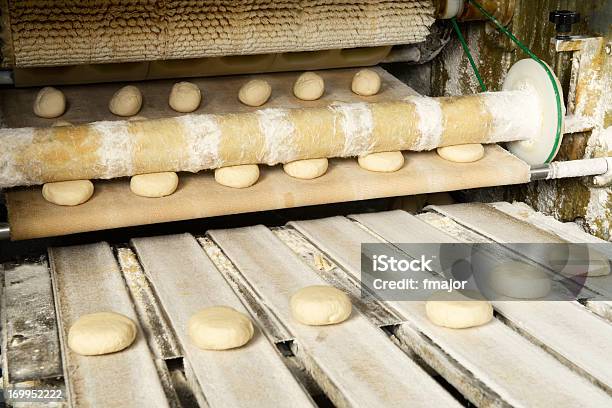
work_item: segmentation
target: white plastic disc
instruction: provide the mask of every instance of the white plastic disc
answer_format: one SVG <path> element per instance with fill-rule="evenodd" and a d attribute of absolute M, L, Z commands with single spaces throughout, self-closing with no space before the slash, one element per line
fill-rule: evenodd
<path fill-rule="evenodd" d="M 446 0 L 446 4 L 443 10 L 443 14 L 436 17 L 439 19 L 450 19 L 459 15 L 463 10 L 464 4 L 464 0 Z"/>
<path fill-rule="evenodd" d="M 537 61 L 530 59 L 523 59 L 514 64 L 509 71 L 503 86 L 503 91 L 520 90 L 530 90 L 538 99 L 538 103 L 541 109 L 541 116 L 542 120 L 540 133 L 533 139 L 507 143 L 508 150 L 532 166 L 542 165 L 556 156 L 560 146 L 563 133 L 565 110 L 562 88 L 557 78 L 553 75 L 556 82 L 561 102 L 562 114 L 561 129 L 557 138 L 557 130 L 558 122 L 556 97 L 553 85 L 545 69 Z"/>

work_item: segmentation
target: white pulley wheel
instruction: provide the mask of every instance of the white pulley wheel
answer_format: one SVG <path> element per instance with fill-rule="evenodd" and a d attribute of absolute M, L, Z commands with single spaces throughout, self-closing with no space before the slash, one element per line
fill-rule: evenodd
<path fill-rule="evenodd" d="M 441 14 L 436 17 L 439 19 L 450 19 L 456 17 L 462 13 L 464 6 L 464 0 L 446 0 L 445 4 L 443 8 L 441 8 Z"/>
<path fill-rule="evenodd" d="M 556 83 L 561 103 L 561 124 L 558 123 L 557 101 L 553 84 L 547 72 L 539 63 L 532 59 L 523 59 L 514 64 L 509 71 L 503 85 L 503 91 L 524 90 L 530 91 L 538 100 L 541 111 L 541 125 L 540 132 L 532 139 L 507 143 L 507 147 L 509 151 L 533 167 L 552 161 L 558 152 L 563 134 L 565 111 L 562 88 L 556 76 L 552 75 Z"/>

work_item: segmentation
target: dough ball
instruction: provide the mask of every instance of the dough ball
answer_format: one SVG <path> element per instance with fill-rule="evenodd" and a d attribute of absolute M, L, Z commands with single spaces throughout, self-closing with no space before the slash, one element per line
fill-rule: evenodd
<path fill-rule="evenodd" d="M 94 186 L 92 182 L 88 180 L 76 180 L 72 181 L 68 181 L 49 183 L 43 184 L 42 193 L 44 199 L 54 204 L 66 206 L 73 206 L 81 204 L 89 200 L 93 194 L 94 190 Z"/>
<path fill-rule="evenodd" d="M 82 355 L 99 355 L 113 353 L 124 349 L 130 346 L 136 338 L 137 330 L 135 323 L 129 318 L 121 314 L 113 312 L 100 312 L 81 316 L 70 328 L 68 335 L 68 345 L 73 352 Z"/>
<path fill-rule="evenodd" d="M 255 107 L 263 105 L 267 102 L 271 95 L 272 89 L 268 82 L 263 80 L 256 79 L 248 82 L 241 87 L 239 91 L 238 97 L 241 102 L 246 105 Z"/>
<path fill-rule="evenodd" d="M 491 289 L 498 294 L 519 299 L 535 299 L 544 297 L 551 291 L 551 281 L 549 276 L 543 269 L 518 261 L 509 261 L 496 266 L 489 277 L 488 284 Z"/>
<path fill-rule="evenodd" d="M 379 75 L 375 71 L 368 69 L 363 69 L 356 73 L 353 78 L 351 88 L 354 93 L 363 96 L 371 96 L 376 94 L 380 91 L 381 85 L 381 80 Z"/>
<path fill-rule="evenodd" d="M 216 169 L 214 175 L 217 182 L 222 185 L 234 188 L 244 188 L 249 187 L 256 183 L 259 177 L 259 170 L 258 165 L 239 165 L 237 166 L 229 166 Z"/>
<path fill-rule="evenodd" d="M 154 173 L 131 176 L 130 184 L 130 188 L 133 193 L 140 196 L 157 198 L 169 195 L 175 192 L 177 188 L 179 180 L 177 174 L 173 172 L 163 172 L 159 173 Z"/>
<path fill-rule="evenodd" d="M 43 118 L 55 118 L 64 114 L 66 107 L 66 100 L 62 91 L 52 87 L 43 87 L 38 93 L 34 101 L 33 110 L 36 115 Z"/>
<path fill-rule="evenodd" d="M 484 155 L 484 148 L 482 144 L 466 144 L 462 145 L 457 145 L 437 148 L 437 152 L 439 156 L 448 161 L 460 163 L 468 163 L 480 160 Z"/>
<path fill-rule="evenodd" d="M 364 169 L 377 172 L 394 172 L 402 168 L 404 163 L 404 157 L 402 153 L 398 151 L 390 152 L 374 153 L 359 157 L 358 160 L 359 165 Z"/>
<path fill-rule="evenodd" d="M 429 320 L 436 325 L 454 329 L 460 329 L 479 326 L 486 324 L 493 318 L 493 309 L 491 305 L 488 301 L 482 299 L 480 295 L 472 291 L 466 291 L 466 295 L 456 291 L 450 292 L 444 291 L 434 292 L 425 305 L 426 313 Z"/>
<path fill-rule="evenodd" d="M 323 95 L 325 86 L 322 77 L 312 72 L 306 72 L 299 76 L 294 85 L 293 90 L 295 96 L 300 99 L 310 101 L 317 100 Z"/>
<path fill-rule="evenodd" d="M 198 86 L 189 82 L 179 82 L 174 84 L 171 90 L 169 98 L 169 104 L 172 109 L 178 112 L 186 113 L 195 111 L 200 106 L 201 100 L 201 92 Z"/>
<path fill-rule="evenodd" d="M 609 275 L 611 271 L 611 267 L 609 258 L 595 249 L 591 247 L 573 244 L 564 245 L 556 244 L 549 249 L 548 259 L 549 257 L 549 263 L 553 270 L 567 277 L 585 276 L 592 277 L 604 276 Z"/>
<path fill-rule="evenodd" d="M 342 291 L 330 286 L 315 285 L 303 288 L 296 292 L 290 299 L 290 306 L 292 315 L 294 319 L 303 324 L 316 326 L 323 325 L 336 324 L 344 321 L 349 318 L 352 310 L 352 305 L 349 297 Z"/>
<path fill-rule="evenodd" d="M 321 158 L 319 159 L 313 159 L 299 160 L 284 164 L 283 168 L 286 173 L 292 177 L 300 179 L 313 179 L 322 176 L 327 171 L 328 165 L 328 158 Z"/>
<path fill-rule="evenodd" d="M 64 120 L 57 120 L 59 121 L 55 121 L 51 126 L 52 127 L 64 127 L 73 126 L 72 123 L 69 122 Z"/>
<path fill-rule="evenodd" d="M 188 331 L 191 341 L 199 348 L 207 350 L 223 350 L 235 348 L 243 346 L 253 337 L 254 329 L 251 321 L 247 315 L 241 313 L 230 307 L 222 306 L 216 306 L 201 310 L 195 314 L 189 319 L 188 326 Z"/>
<path fill-rule="evenodd" d="M 126 117 L 136 115 L 140 110 L 142 106 L 142 95 L 140 91 L 136 86 L 128 85 L 115 92 L 109 103 L 109 109 L 113 114 Z"/>

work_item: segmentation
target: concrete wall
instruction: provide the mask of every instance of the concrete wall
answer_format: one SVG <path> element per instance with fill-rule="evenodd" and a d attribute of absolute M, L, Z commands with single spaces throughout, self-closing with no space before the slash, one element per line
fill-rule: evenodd
<path fill-rule="evenodd" d="M 516 187 L 473 190 L 466 192 L 467 199 L 487 201 L 501 200 L 512 201 L 525 201 L 540 211 L 553 215 L 560 220 L 578 222 L 585 230 L 605 239 L 612 240 L 611 228 L 612 222 L 612 187 L 600 188 L 594 186 L 591 178 L 536 182 Z M 575 27 L 575 33 L 607 35 L 608 45 L 612 38 L 609 19 L 601 18 L 611 12 L 612 0 L 588 1 L 517 0 L 515 15 L 509 29 L 537 55 L 551 65 L 561 80 L 566 96 L 570 79 L 571 53 L 556 54 L 550 44 L 550 40 L 555 34 L 553 24 L 548 22 L 548 12 L 557 9 L 567 9 L 579 11 L 583 17 L 583 21 Z M 462 23 L 462 29 L 488 89 L 494 91 L 500 89 L 508 69 L 515 61 L 527 57 L 521 51 L 516 49 L 508 39 L 501 35 L 488 23 Z M 612 56 L 603 48 L 600 56 L 603 60 L 603 69 L 606 75 L 598 79 L 604 91 L 593 117 L 597 123 L 593 132 L 565 135 L 557 160 L 567 160 L 612 155 L 612 108 L 610 91 L 611 87 Z M 478 83 L 458 41 L 454 39 L 433 63 L 431 69 L 431 95 L 455 95 L 481 92 Z"/>

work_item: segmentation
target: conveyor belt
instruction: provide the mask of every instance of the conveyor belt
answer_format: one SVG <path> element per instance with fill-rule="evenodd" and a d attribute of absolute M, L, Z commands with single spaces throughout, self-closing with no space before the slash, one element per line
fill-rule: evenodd
<path fill-rule="evenodd" d="M 114 253 L 106 243 L 49 250 L 54 289 L 58 312 L 56 317 L 52 303 L 48 318 L 58 321 L 64 362 L 64 376 L 73 406 L 95 405 L 102 394 L 101 387 L 113 386 L 112 400 L 124 407 L 144 406 L 143 398 L 150 398 L 148 406 L 179 406 L 177 390 L 183 385 L 198 401 L 211 407 L 248 406 L 310 405 L 324 396 L 336 406 L 357 406 L 458 405 L 468 401 L 477 406 L 611 406 L 611 375 L 607 356 L 611 353 L 612 325 L 577 302 L 495 302 L 496 316 L 488 325 L 470 329 L 454 330 L 433 326 L 425 316 L 423 302 L 383 302 L 371 297 L 359 298 L 360 242 L 486 242 L 495 241 L 435 212 L 415 217 L 400 211 L 296 222 L 271 230 L 263 226 L 212 231 L 195 239 L 190 234 L 133 239 L 131 246 L 119 245 Z M 102 309 L 116 310 L 134 318 L 143 329 L 134 345 L 120 353 L 92 358 L 76 356 L 65 348 L 65 331 L 78 315 Z M 251 315 L 259 331 L 252 342 L 244 348 L 220 353 L 202 351 L 191 346 L 185 332 L 185 321 L 194 310 L 218 303 L 229 304 Z M 293 321 L 288 310 L 288 296 L 304 285 L 328 283 L 348 292 L 354 300 L 353 316 L 341 325 L 325 327 L 307 327 Z M 17 351 L 26 345 L 10 341 L 2 364 L 9 369 L 20 364 Z M 185 385 L 176 380 L 178 372 L 188 376 Z M 5 319 L 14 319 L 15 308 L 5 311 Z M 400 253 L 408 248 L 389 246 L 390 250 Z M 436 207 L 436 211 L 449 211 L 450 206 Z M 60 357 L 50 355 L 50 367 Z M 45 265 L 36 260 L 23 265 Z M 133 393 L 146 386 L 148 393 Z M 23 319 L 29 309 L 18 311 Z"/>
<path fill-rule="evenodd" d="M 64 235 L 81 232 L 216 216 L 387 197 L 508 184 L 529 182 L 529 166 L 497 145 L 487 146 L 485 157 L 474 163 L 452 163 L 441 158 L 434 152 L 405 152 L 406 163 L 402 169 L 393 173 L 370 172 L 359 167 L 356 159 L 331 159 L 326 175 L 313 180 L 301 180 L 290 177 L 280 167 L 261 166 L 261 175 L 257 184 L 245 189 L 235 189 L 217 184 L 211 171 L 197 174 L 181 173 L 178 191 L 171 195 L 161 198 L 149 198 L 137 196 L 130 191 L 128 180 L 97 181 L 95 194 L 88 202 L 74 207 L 57 206 L 42 198 L 41 187 L 15 189 L 6 193 L 12 240 Z"/>

